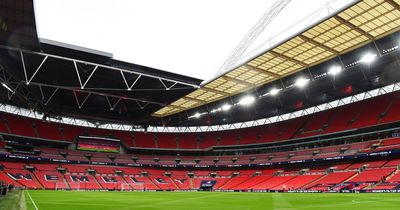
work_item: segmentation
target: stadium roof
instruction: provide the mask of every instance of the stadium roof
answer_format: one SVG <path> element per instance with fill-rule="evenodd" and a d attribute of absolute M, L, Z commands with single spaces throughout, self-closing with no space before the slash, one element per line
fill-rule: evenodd
<path fill-rule="evenodd" d="M 398 24 L 398 1 L 381 1 L 369 0 L 364 2 L 383 3 L 371 6 L 365 14 L 372 14 L 377 16 L 366 16 L 365 24 L 357 27 L 349 27 L 350 24 L 357 25 L 358 14 L 348 23 L 337 22 L 339 18 L 348 19 L 348 15 L 341 10 L 335 17 L 322 20 L 330 24 L 317 23 L 304 30 L 321 27 L 313 33 L 302 32 L 272 47 L 214 80 L 209 83 L 197 79 L 115 59 L 111 53 L 44 39 L 37 36 L 32 0 L 13 1 L 0 2 L 2 13 L 0 40 L 0 79 L 2 86 L 0 90 L 0 102 L 42 114 L 43 118 L 61 119 L 65 117 L 83 119 L 97 126 L 103 123 L 111 123 L 140 126 L 194 126 L 227 124 L 255 120 L 280 115 L 331 101 L 399 82 L 396 59 L 398 48 L 399 32 L 384 36 L 395 31 Z M 249 95 L 260 98 L 251 107 L 237 106 L 244 95 Z M 365 52 L 370 52 L 376 54 L 376 61 L 368 65 L 358 63 Z M 302 89 L 294 87 L 294 82 L 300 76 L 310 78 L 308 86 Z M 327 73 L 331 66 L 341 64 L 343 72 L 334 78 Z M 151 115 L 164 107 L 173 108 L 162 115 Z M 282 88 L 278 96 L 268 95 L 272 88 Z M 320 33 L 323 28 L 336 27 L 329 31 L 337 34 L 325 32 Z M 232 105 L 230 112 L 223 109 L 225 105 Z M 294 64 L 287 68 L 282 67 L 285 62 Z M 341 40 L 339 32 L 346 33 L 341 35 L 349 42 Z M 319 57 L 312 55 L 317 51 Z M 362 12 L 366 8 L 357 8 Z M 175 101 L 182 103 L 171 105 Z M 290 47 L 293 43 L 298 47 Z"/>
<path fill-rule="evenodd" d="M 358 2 L 350 7 L 343 10 L 335 14 L 331 17 L 307 29 L 293 37 L 277 45 L 242 64 L 231 71 L 225 73 L 214 80 L 204 85 L 200 88 L 154 113 L 153 116 L 163 117 L 184 111 L 247 91 L 282 78 L 300 71 L 311 67 L 366 44 L 396 31 L 400 29 L 400 17 L 399 0 L 368 0 Z"/>
<path fill-rule="evenodd" d="M 215 76 L 227 57 L 248 31 L 270 7 L 276 1 L 254 0 L 250 2 L 243 0 L 223 0 L 215 1 L 211 0 L 195 1 L 172 0 L 168 1 L 157 0 L 141 1 L 119 0 L 115 1 L 93 0 L 78 1 L 64 0 L 35 0 L 35 11 L 37 27 L 39 37 L 56 41 L 112 53 L 115 59 L 159 69 L 204 80 L 208 80 Z M 313 23 L 317 22 L 334 11 L 347 5 L 355 0 L 307 0 L 307 5 L 300 0 L 292 0 L 270 24 L 247 51 L 246 55 L 250 56 L 265 49 L 271 41 L 276 43 Z"/>

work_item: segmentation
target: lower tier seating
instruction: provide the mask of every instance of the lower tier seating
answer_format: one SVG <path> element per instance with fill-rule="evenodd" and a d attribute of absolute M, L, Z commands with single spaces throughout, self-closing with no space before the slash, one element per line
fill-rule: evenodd
<path fill-rule="evenodd" d="M 367 163 L 377 163 L 377 161 L 370 161 L 354 163 L 347 163 L 347 166 L 359 164 L 363 165 L 364 169 L 355 169 L 348 167 L 333 167 L 329 164 L 316 167 L 294 166 L 289 169 L 282 168 L 230 170 L 222 169 L 213 171 L 201 169 L 191 170 L 172 170 L 159 168 L 127 167 L 85 165 L 37 163 L 33 164 L 19 163 L 1 161 L 0 166 L 0 181 L 31 189 L 75 189 L 98 190 L 194 190 L 201 189 L 205 183 L 212 184 L 212 189 L 217 190 L 317 190 L 322 191 L 346 189 L 359 190 L 382 190 L 397 189 L 400 184 L 400 174 L 397 166 L 384 166 L 376 167 L 376 164 L 372 164 L 370 169 Z M 380 162 L 397 162 L 399 159 Z M 340 163 L 336 166 L 346 165 Z M 65 169 L 58 171 L 59 167 Z"/>

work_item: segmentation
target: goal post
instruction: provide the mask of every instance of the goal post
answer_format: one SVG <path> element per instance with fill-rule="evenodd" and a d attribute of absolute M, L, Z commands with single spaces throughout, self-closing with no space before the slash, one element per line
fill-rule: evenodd
<path fill-rule="evenodd" d="M 81 189 L 81 183 L 79 182 L 71 182 L 73 183 L 69 183 L 69 187 L 70 185 L 69 189 L 71 190 L 75 190 L 80 191 Z"/>
<path fill-rule="evenodd" d="M 128 183 L 125 183 L 121 184 L 121 191 L 144 191 L 144 183 L 132 183 L 126 184 Z"/>
<path fill-rule="evenodd" d="M 129 184 L 125 183 L 124 183 L 122 184 L 121 185 L 121 189 L 120 187 L 121 191 L 132 191 L 133 190 L 131 186 Z"/>
<path fill-rule="evenodd" d="M 75 183 L 68 183 L 68 185 L 64 182 L 56 182 L 55 185 L 55 190 L 80 190 L 81 188 L 80 189 L 80 184 L 79 182 Z"/>

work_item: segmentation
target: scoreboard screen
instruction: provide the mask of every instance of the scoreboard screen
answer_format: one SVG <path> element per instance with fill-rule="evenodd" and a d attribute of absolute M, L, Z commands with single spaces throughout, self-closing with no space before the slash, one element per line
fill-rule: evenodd
<path fill-rule="evenodd" d="M 201 188 L 211 188 L 216 184 L 216 180 L 202 180 L 201 184 Z"/>
<path fill-rule="evenodd" d="M 103 152 L 107 152 L 118 153 L 120 148 L 120 140 L 106 137 L 83 136 L 82 136 L 78 137 L 77 145 L 77 149 L 79 150 L 90 151 Z"/>

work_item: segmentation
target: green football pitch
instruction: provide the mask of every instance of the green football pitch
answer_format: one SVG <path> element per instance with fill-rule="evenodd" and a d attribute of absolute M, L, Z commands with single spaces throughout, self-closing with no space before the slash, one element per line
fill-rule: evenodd
<path fill-rule="evenodd" d="M 306 193 L 302 194 L 298 193 L 244 193 L 222 192 L 97 192 L 75 191 L 25 191 L 20 194 L 25 204 L 20 206 L 23 210 L 113 210 L 202 210 L 206 209 L 215 210 L 267 210 L 271 209 L 278 210 L 355 210 L 396 210 L 400 209 L 400 194 L 316 194 Z M 9 209 L 5 206 L 1 205 L 0 209 Z"/>

